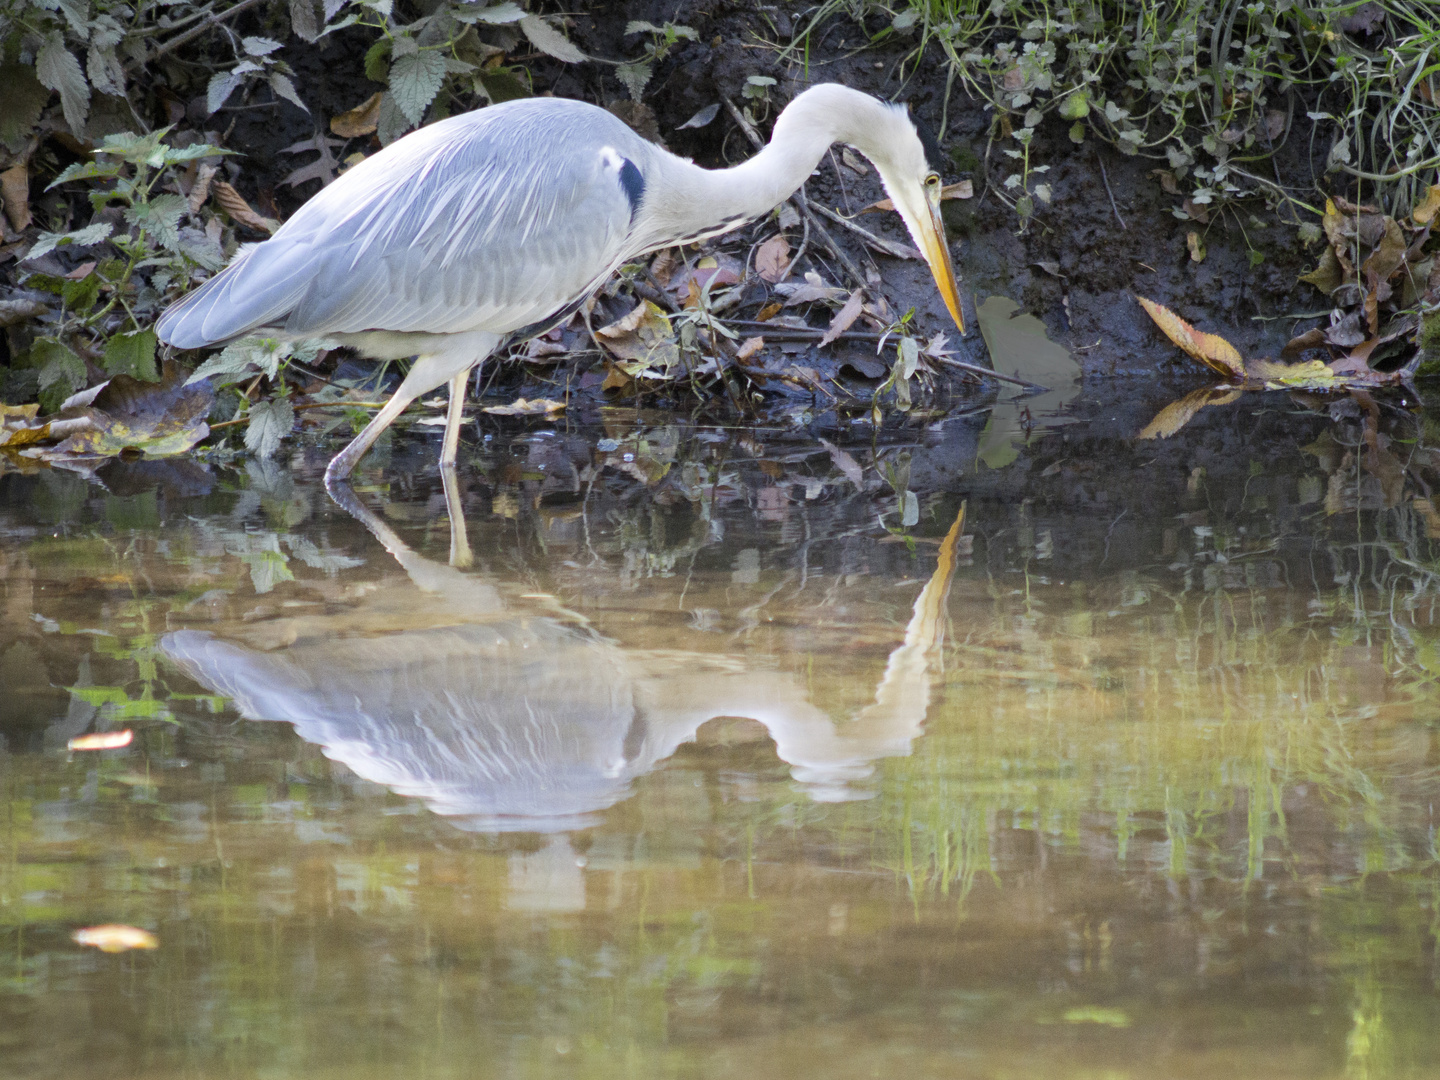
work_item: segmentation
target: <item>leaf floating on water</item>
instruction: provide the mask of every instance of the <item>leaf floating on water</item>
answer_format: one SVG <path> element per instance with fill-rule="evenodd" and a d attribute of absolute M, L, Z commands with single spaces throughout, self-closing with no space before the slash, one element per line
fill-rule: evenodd
<path fill-rule="evenodd" d="M 1197 330 L 1169 309 L 1144 297 L 1137 297 L 1143 308 L 1172 342 L 1192 357 L 1227 379 L 1242 380 L 1246 377 L 1244 361 L 1237 350 L 1224 338 Z"/>
<path fill-rule="evenodd" d="M 487 414 L 505 416 L 548 415 L 564 410 L 566 406 L 565 402 L 542 398 L 528 400 L 522 397 L 509 405 L 484 407 L 482 411 Z"/>
<path fill-rule="evenodd" d="M 1138 438 L 1145 440 L 1170 437 L 1183 428 L 1201 409 L 1213 405 L 1227 404 L 1236 400 L 1241 396 L 1242 391 L 1238 389 L 1206 387 L 1192 392 L 1166 406 L 1140 433 Z"/>
<path fill-rule="evenodd" d="M 145 382 L 123 374 L 107 382 L 87 408 L 66 410 L 47 418 L 51 436 L 69 435 L 57 446 L 31 448 L 25 455 L 60 465 L 74 459 L 113 457 L 127 451 L 139 451 L 152 458 L 185 453 L 210 433 L 206 420 L 215 396 L 208 382 L 187 385 L 185 372 L 172 362 L 166 362 L 160 383 Z"/>
<path fill-rule="evenodd" d="M 118 749 L 130 745 L 133 740 L 133 732 L 130 728 L 116 731 L 93 733 L 69 739 L 67 743 L 67 751 L 88 751 Z"/>
<path fill-rule="evenodd" d="M 122 924 L 105 924 L 76 930 L 71 937 L 78 944 L 94 947 L 105 953 L 117 953 L 135 949 L 154 949 L 159 947 L 159 940 L 154 934 L 143 929 Z"/>

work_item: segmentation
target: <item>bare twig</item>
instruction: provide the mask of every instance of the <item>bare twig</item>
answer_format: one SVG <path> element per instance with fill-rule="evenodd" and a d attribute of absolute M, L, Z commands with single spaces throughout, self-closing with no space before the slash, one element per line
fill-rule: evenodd
<path fill-rule="evenodd" d="M 900 244 L 875 235 L 842 215 L 818 204 L 813 209 L 855 234 L 871 245 L 897 258 L 920 258 L 919 252 Z"/>
<path fill-rule="evenodd" d="M 136 66 L 148 63 L 190 41 L 225 21 L 266 1 L 264 0 L 240 0 L 236 4 L 212 15 L 201 23 L 165 41 L 149 52 L 145 56 Z"/>
<path fill-rule="evenodd" d="M 824 244 L 851 277 L 859 289 L 867 289 L 866 278 L 852 259 L 842 251 L 808 205 L 802 189 L 793 195 L 791 200 Z M 757 150 L 763 150 L 765 143 L 754 126 L 729 97 L 723 97 L 722 101 L 731 116 Z"/>
<path fill-rule="evenodd" d="M 1103 160 L 1097 151 L 1096 160 L 1100 167 L 1102 178 L 1114 215 L 1122 230 L 1129 230 L 1121 216 L 1108 179 L 1108 175 Z"/>
<path fill-rule="evenodd" d="M 1016 376 L 1006 375 L 987 368 L 946 357 L 932 357 L 943 364 L 978 375 L 982 377 L 1021 386 L 1032 391 L 1047 391 L 1049 388 Z"/>

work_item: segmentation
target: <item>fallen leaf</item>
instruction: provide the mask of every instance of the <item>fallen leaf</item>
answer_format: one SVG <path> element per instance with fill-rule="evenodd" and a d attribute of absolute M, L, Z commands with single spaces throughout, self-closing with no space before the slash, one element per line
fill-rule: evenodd
<path fill-rule="evenodd" d="M 1177 179 L 1171 170 L 1156 169 L 1149 172 L 1148 176 L 1158 179 L 1163 191 L 1172 195 L 1179 195 L 1180 191 Z"/>
<path fill-rule="evenodd" d="M 858 489 L 863 489 L 863 469 L 856 461 L 852 455 L 823 438 L 818 438 L 820 443 L 828 452 L 835 467 Z"/>
<path fill-rule="evenodd" d="M 209 195 L 210 187 L 218 167 L 212 164 L 200 164 L 197 169 L 195 179 L 186 198 L 191 213 L 198 214 Z"/>
<path fill-rule="evenodd" d="M 783 309 L 783 304 L 773 301 L 763 306 L 756 315 L 756 322 L 767 322 L 776 316 Z"/>
<path fill-rule="evenodd" d="M 1327 336 L 1326 329 L 1318 327 L 1294 337 L 1282 349 L 1281 357 L 1295 357 L 1307 349 L 1319 347 L 1327 342 Z"/>
<path fill-rule="evenodd" d="M 215 395 L 207 379 L 186 385 L 187 373 L 172 361 L 166 361 L 160 382 L 143 381 L 124 374 L 110 380 L 81 415 L 71 418 L 62 412 L 49 419 L 52 437 L 62 434 L 59 421 L 74 422 L 66 439 L 53 447 L 34 447 L 24 452 L 25 456 L 58 463 L 68 459 L 116 456 L 127 450 L 137 450 L 152 458 L 185 453 L 210 433 L 206 421 Z"/>
<path fill-rule="evenodd" d="M 1139 433 L 1138 438 L 1146 440 L 1169 437 L 1183 428 L 1201 409 L 1213 405 L 1227 404 L 1239 398 L 1243 392 L 1239 389 L 1207 387 L 1193 391 L 1168 405 Z"/>
<path fill-rule="evenodd" d="M 761 350 L 765 343 L 763 336 L 756 336 L 744 340 L 738 348 L 736 355 L 737 361 L 744 363 Z"/>
<path fill-rule="evenodd" d="M 78 265 L 75 269 L 64 275 L 68 280 L 79 281 L 83 280 L 91 274 L 96 268 L 98 264 L 96 261 L 88 261 Z"/>
<path fill-rule="evenodd" d="M 717 102 L 698 111 L 675 130 L 681 130 L 695 128 L 702 128 L 709 125 L 719 113 L 721 105 Z"/>
<path fill-rule="evenodd" d="M 1187 233 L 1186 244 L 1192 261 L 1198 263 L 1203 261 L 1206 255 L 1202 239 L 1197 231 L 1192 230 Z"/>
<path fill-rule="evenodd" d="M 1327 245 L 1321 256 L 1319 264 L 1315 270 L 1300 276 L 1298 280 L 1313 285 L 1329 298 L 1345 281 L 1344 270 L 1333 248 Z"/>
<path fill-rule="evenodd" d="M 845 295 L 845 290 L 827 285 L 817 272 L 811 271 L 806 273 L 804 283 L 784 283 L 776 286 L 776 292 L 786 297 L 785 306 L 787 307 L 809 302 L 838 300 Z"/>
<path fill-rule="evenodd" d="M 845 166 L 861 176 L 868 175 L 870 168 L 848 147 L 842 147 L 841 161 Z"/>
<path fill-rule="evenodd" d="M 1236 349 L 1224 338 L 1197 330 L 1169 309 L 1144 297 L 1137 297 L 1141 305 L 1171 341 L 1192 357 L 1227 379 L 1242 380 L 1246 377 L 1244 361 Z"/>
<path fill-rule="evenodd" d="M 487 414 L 505 416 L 548 415 L 565 409 L 567 403 L 550 399 L 539 398 L 528 400 L 522 397 L 517 399 L 509 405 L 484 407 L 481 411 Z"/>
<path fill-rule="evenodd" d="M 1424 200 L 1413 211 L 1413 219 L 1419 226 L 1429 224 L 1440 210 L 1440 184 L 1430 186 Z"/>
<path fill-rule="evenodd" d="M 377 129 L 383 92 L 377 92 L 359 105 L 332 118 L 330 122 L 330 129 L 334 134 L 343 138 L 354 138 L 373 134 Z"/>
<path fill-rule="evenodd" d="M 314 151 L 319 153 L 319 158 L 292 171 L 279 182 L 283 185 L 296 186 L 309 180 L 319 180 L 322 186 L 326 186 L 335 179 L 338 163 L 331 152 L 332 148 L 340 147 L 344 144 L 338 140 L 327 138 L 317 131 L 312 138 L 300 141 L 282 149 L 281 153 L 294 154 Z"/>
<path fill-rule="evenodd" d="M 141 928 L 120 924 L 105 924 L 76 930 L 71 937 L 78 944 L 94 947 L 105 953 L 117 953 L 134 949 L 156 949 L 159 945 L 158 938 L 152 933 Z"/>
<path fill-rule="evenodd" d="M 28 201 L 29 189 L 28 167 L 23 161 L 0 173 L 0 199 L 3 199 L 5 214 L 15 232 L 21 232 L 30 225 L 33 220 Z"/>
<path fill-rule="evenodd" d="M 773 284 L 783 281 L 789 272 L 789 258 L 790 246 L 783 234 L 778 234 L 761 244 L 756 252 L 755 263 L 757 273 L 766 281 Z"/>
<path fill-rule="evenodd" d="M 214 181 L 211 185 L 211 194 L 214 201 L 237 223 L 259 232 L 274 233 L 279 227 L 279 221 L 259 215 L 232 185 L 224 181 Z"/>
<path fill-rule="evenodd" d="M 628 315 L 595 332 L 602 346 L 618 358 L 629 363 L 622 365 L 625 375 L 632 377 L 643 375 L 664 377 L 680 359 L 670 322 L 661 308 L 647 300 L 642 300 Z"/>
<path fill-rule="evenodd" d="M 837 311 L 825 333 L 817 344 L 821 347 L 830 344 L 849 329 L 861 313 L 864 302 L 864 293 L 857 289 L 852 292 L 842 307 Z"/>
<path fill-rule="evenodd" d="M 69 739 L 67 745 L 68 751 L 87 751 L 117 749 L 130 745 L 133 739 L 133 732 L 129 728 L 116 731 L 93 733 Z"/>

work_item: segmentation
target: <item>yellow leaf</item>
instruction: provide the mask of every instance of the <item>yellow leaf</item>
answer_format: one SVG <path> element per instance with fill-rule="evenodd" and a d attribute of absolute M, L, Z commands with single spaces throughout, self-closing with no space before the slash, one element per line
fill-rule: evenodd
<path fill-rule="evenodd" d="M 1192 392 L 1166 406 L 1138 435 L 1139 439 L 1149 440 L 1159 438 L 1167 438 L 1179 431 L 1203 408 L 1214 405 L 1228 404 L 1239 398 L 1241 390 L 1207 387 Z"/>
<path fill-rule="evenodd" d="M 1419 225 L 1428 224 L 1440 210 L 1440 185 L 1431 185 L 1425 199 L 1413 210 L 1413 219 Z"/>
<path fill-rule="evenodd" d="M 481 410 L 487 414 L 508 416 L 531 415 L 546 415 L 560 411 L 566 408 L 567 403 L 543 398 L 528 400 L 521 397 L 510 405 L 485 407 Z"/>
<path fill-rule="evenodd" d="M 132 742 L 133 732 L 129 729 L 89 734 L 71 738 L 67 744 L 68 751 L 83 751 L 115 749 L 127 746 Z"/>
<path fill-rule="evenodd" d="M 1141 305 L 1171 341 L 1192 357 L 1227 379 L 1242 380 L 1246 378 L 1245 364 L 1237 349 L 1222 337 L 1198 331 L 1168 308 L 1142 297 L 1137 297 Z"/>
<path fill-rule="evenodd" d="M 333 133 L 344 138 L 358 137 L 368 135 L 376 131 L 382 96 L 382 92 L 377 92 L 358 106 L 333 118 L 330 122 L 330 127 Z"/>

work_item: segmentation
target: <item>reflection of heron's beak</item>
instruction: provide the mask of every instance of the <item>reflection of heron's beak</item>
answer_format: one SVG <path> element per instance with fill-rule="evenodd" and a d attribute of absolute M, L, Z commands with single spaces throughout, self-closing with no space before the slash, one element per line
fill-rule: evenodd
<path fill-rule="evenodd" d="M 922 251 L 946 305 L 962 336 L 966 332 L 961 303 L 940 208 L 940 193 L 938 189 L 932 192 L 927 190 L 925 198 L 925 212 L 921 218 L 918 238 Z"/>

